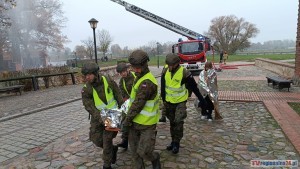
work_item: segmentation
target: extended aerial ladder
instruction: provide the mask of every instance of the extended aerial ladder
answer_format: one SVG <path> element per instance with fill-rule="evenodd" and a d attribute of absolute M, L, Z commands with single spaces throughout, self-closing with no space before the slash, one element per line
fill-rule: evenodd
<path fill-rule="evenodd" d="M 177 52 L 181 60 L 181 65 L 187 68 L 191 69 L 191 71 L 199 71 L 203 70 L 206 59 L 206 52 L 210 50 L 211 46 L 210 45 L 210 39 L 203 35 L 191 30 L 177 24 L 161 17 L 145 10 L 134 5 L 126 2 L 122 0 L 110 0 L 121 5 L 125 7 L 126 10 L 143 18 L 150 21 L 155 23 L 170 30 L 188 38 L 191 41 L 178 41 L 179 44 L 173 45 L 173 52 Z M 185 47 L 187 51 L 183 51 Z"/>
<path fill-rule="evenodd" d="M 198 33 L 179 25 L 163 18 L 145 10 L 136 6 L 121 0 L 110 0 L 123 6 L 124 6 L 126 10 L 137 15 L 155 23 L 164 27 L 170 30 L 186 37 L 191 40 L 195 40 L 201 38 L 207 41 L 210 39 Z"/>

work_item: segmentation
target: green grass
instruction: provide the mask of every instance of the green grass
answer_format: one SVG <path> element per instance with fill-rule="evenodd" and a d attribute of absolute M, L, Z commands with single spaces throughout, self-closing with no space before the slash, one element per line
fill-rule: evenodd
<path fill-rule="evenodd" d="M 300 103 L 292 102 L 288 102 L 288 103 L 292 108 L 292 109 L 300 115 Z"/>
<path fill-rule="evenodd" d="M 269 55 L 229 55 L 227 62 L 241 61 L 254 62 L 256 58 L 262 58 L 274 60 L 284 60 L 295 59 L 295 54 L 271 54 Z M 149 65 L 155 66 L 156 64 L 157 66 L 157 56 L 152 56 L 154 57 L 150 57 L 150 60 Z M 163 66 L 165 62 L 165 56 L 163 55 L 159 55 L 159 65 Z M 219 62 L 219 55 L 215 55 L 214 58 L 214 62 L 217 63 Z M 208 55 L 207 60 L 212 61 L 213 59 L 213 57 Z M 290 62 L 293 63 L 295 62 Z"/>
<path fill-rule="evenodd" d="M 243 61 L 254 62 L 256 58 L 264 58 L 274 60 L 282 60 L 295 59 L 295 54 L 281 54 L 283 55 L 277 54 L 271 54 L 269 55 L 229 55 L 227 62 L 239 61 Z M 127 58 L 123 58 L 119 59 L 110 59 L 106 62 L 99 61 L 100 68 L 101 67 L 113 66 L 116 65 L 118 61 L 128 61 Z M 149 66 L 157 66 L 158 62 L 157 60 L 157 56 L 150 56 Z M 159 55 L 158 60 L 159 58 L 159 65 L 162 66 L 165 64 L 165 55 Z M 219 55 L 215 55 L 214 58 L 214 62 L 217 63 L 219 62 Z M 212 61 L 213 57 L 212 56 L 208 56 L 207 59 L 210 61 Z"/>
<path fill-rule="evenodd" d="M 262 58 L 274 60 L 282 60 L 295 59 L 295 54 L 281 54 L 283 55 L 277 54 L 270 54 L 266 55 L 229 55 L 228 58 L 227 62 L 240 61 L 245 61 L 254 62 L 256 58 Z M 219 55 L 215 55 L 214 60 L 216 62 L 220 61 L 219 60 Z M 210 56 L 209 55 L 208 60 L 212 61 L 212 57 Z"/>

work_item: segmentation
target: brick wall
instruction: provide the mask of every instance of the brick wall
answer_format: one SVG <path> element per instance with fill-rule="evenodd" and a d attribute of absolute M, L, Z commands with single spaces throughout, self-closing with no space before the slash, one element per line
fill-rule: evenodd
<path fill-rule="evenodd" d="M 293 78 L 295 69 L 295 65 L 278 61 L 276 61 L 268 59 L 257 58 L 255 61 L 255 65 L 262 68 L 266 69 L 280 75 L 281 76 L 291 79 Z"/>

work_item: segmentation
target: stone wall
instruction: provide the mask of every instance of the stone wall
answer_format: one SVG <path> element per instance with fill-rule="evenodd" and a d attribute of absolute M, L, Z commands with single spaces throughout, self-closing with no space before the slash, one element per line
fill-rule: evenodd
<path fill-rule="evenodd" d="M 112 77 L 116 76 L 117 72 L 116 71 L 116 66 L 109 66 L 107 67 L 101 67 L 100 70 L 101 73 L 106 75 L 110 75 Z"/>
<path fill-rule="evenodd" d="M 289 79 L 291 79 L 294 75 L 295 66 L 291 64 L 278 61 L 271 60 L 269 59 L 257 58 L 255 61 L 255 65 L 259 67 L 263 68 L 278 74 L 281 76 L 285 77 Z"/>
<path fill-rule="evenodd" d="M 117 81 L 115 82 L 119 82 L 117 80 L 118 77 L 116 76 L 118 75 L 116 71 L 116 66 L 111 66 L 107 67 L 100 67 L 100 70 L 101 74 L 105 75 L 109 75 L 115 80 Z M 84 83 L 83 78 L 81 74 L 82 73 L 77 73 L 79 74 L 75 74 L 76 82 L 78 84 L 82 84 Z M 71 80 L 70 83 L 68 84 L 71 84 Z"/>

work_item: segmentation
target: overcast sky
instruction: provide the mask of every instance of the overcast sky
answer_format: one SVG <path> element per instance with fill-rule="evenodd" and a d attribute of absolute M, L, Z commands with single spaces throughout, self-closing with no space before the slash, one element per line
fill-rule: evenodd
<path fill-rule="evenodd" d="M 296 40 L 296 35 L 298 8 L 298 0 L 125 0 L 127 2 L 175 23 L 202 34 L 207 31 L 213 18 L 226 15 L 234 15 L 239 18 L 243 17 L 247 21 L 256 25 L 260 32 L 256 37 L 251 39 L 251 42 L 262 42 L 270 40 L 282 40 L 287 39 Z M 69 38 L 71 42 L 65 45 L 73 50 L 76 45 L 82 45 L 81 40 L 85 40 L 89 37 L 93 38 L 93 33 L 88 22 L 92 17 L 99 21 L 96 31 L 104 29 L 108 31 L 113 38 L 112 44 L 119 44 L 122 48 L 127 46 L 131 49 L 147 44 L 151 41 L 157 41 L 161 43 L 170 41 L 175 42 L 182 36 L 125 10 L 124 7 L 110 0 L 62 0 L 63 4 L 63 10 L 68 20 L 66 27 L 63 32 Z"/>

